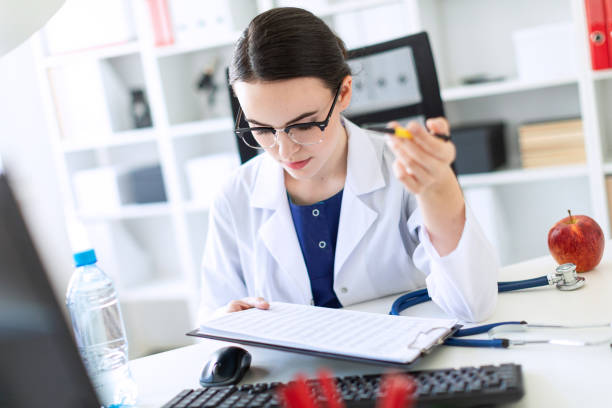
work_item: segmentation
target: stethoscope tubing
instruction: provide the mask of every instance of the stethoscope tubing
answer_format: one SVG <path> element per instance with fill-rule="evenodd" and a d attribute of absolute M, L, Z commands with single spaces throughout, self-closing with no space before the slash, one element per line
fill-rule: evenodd
<path fill-rule="evenodd" d="M 511 325 L 524 325 L 528 323 L 524 321 L 504 321 L 506 322 L 501 322 L 472 327 L 470 328 L 457 330 L 452 337 L 461 337 L 473 335 L 477 334 L 488 333 L 492 329 L 498 326 Z"/>
<path fill-rule="evenodd" d="M 521 281 L 507 282 L 498 282 L 498 292 L 505 292 L 509 291 L 525 289 L 549 285 L 548 276 L 544 276 L 536 278 Z"/>
<path fill-rule="evenodd" d="M 509 339 L 491 339 L 487 340 L 471 339 L 459 339 L 461 337 L 485 333 L 497 326 L 513 324 L 527 324 L 523 321 L 509 321 L 489 324 L 458 330 L 450 337 L 445 340 L 443 344 L 453 346 L 470 347 L 507 348 L 510 344 Z M 401 296 L 395 300 L 389 313 L 391 315 L 399 315 L 404 310 L 408 308 L 431 300 L 426 287 Z M 504 292 L 532 288 L 549 285 L 549 281 L 547 276 L 518 281 L 514 281 L 498 282 L 498 292 Z"/>
<path fill-rule="evenodd" d="M 394 315 L 399 315 L 401 311 L 421 303 L 431 300 L 431 299 L 426 288 L 417 290 L 401 296 L 394 301 L 389 314 Z M 525 289 L 542 286 L 546 286 L 550 283 L 545 275 L 541 277 L 518 281 L 514 281 L 498 282 L 498 292 L 500 293 L 509 291 Z"/>
<path fill-rule="evenodd" d="M 443 344 L 452 346 L 465 347 L 470 347 L 493 348 L 508 348 L 511 342 L 507 339 L 495 339 L 489 340 L 469 339 L 459 339 L 454 337 L 450 337 L 445 340 Z"/>

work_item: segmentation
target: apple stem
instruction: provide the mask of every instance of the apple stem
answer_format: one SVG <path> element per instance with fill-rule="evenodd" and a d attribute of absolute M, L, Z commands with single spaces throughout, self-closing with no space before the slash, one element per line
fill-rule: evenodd
<path fill-rule="evenodd" d="M 570 210 L 568 208 L 569 219 L 570 217 L 570 223 L 573 223 L 573 218 Z"/>

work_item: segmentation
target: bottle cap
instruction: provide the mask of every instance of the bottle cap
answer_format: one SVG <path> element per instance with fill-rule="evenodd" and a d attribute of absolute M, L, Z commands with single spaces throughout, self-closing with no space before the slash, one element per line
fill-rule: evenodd
<path fill-rule="evenodd" d="M 90 249 L 88 250 L 76 253 L 73 256 L 76 266 L 77 267 L 95 264 L 97 260 L 94 249 Z"/>

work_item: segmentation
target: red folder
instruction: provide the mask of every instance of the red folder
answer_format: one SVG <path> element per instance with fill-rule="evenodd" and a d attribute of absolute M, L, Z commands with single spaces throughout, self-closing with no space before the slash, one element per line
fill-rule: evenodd
<path fill-rule="evenodd" d="M 585 5 L 587 21 L 587 26 L 591 55 L 592 70 L 607 69 L 611 67 L 608 52 L 608 39 L 606 33 L 606 16 L 604 4 L 604 0 L 585 0 Z"/>
<path fill-rule="evenodd" d="M 167 0 L 148 0 L 148 3 L 151 15 L 154 40 L 154 44 L 157 46 L 166 46 L 174 43 L 174 37 L 169 10 L 168 7 Z"/>
<path fill-rule="evenodd" d="M 606 37 L 608 52 L 609 68 L 612 68 L 612 0 L 604 0 L 604 5 L 606 20 Z"/>

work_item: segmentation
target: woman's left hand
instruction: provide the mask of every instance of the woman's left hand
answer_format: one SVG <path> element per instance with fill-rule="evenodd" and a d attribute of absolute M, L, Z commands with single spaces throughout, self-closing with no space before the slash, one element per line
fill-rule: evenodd
<path fill-rule="evenodd" d="M 450 135 L 450 128 L 447 120 L 442 117 L 428 119 L 426 122 L 427 130 L 417 122 L 410 122 L 406 127 L 413 136 L 410 140 L 391 136 L 387 142 L 396 157 L 393 167 L 396 176 L 408 190 L 415 194 L 419 195 L 443 185 L 447 182 L 449 177 L 454 177 L 450 164 L 455 160 L 456 150 L 452 142 L 443 140 L 434 136 L 433 133 Z M 391 122 L 387 125 L 394 128 L 401 125 L 396 122 Z"/>

